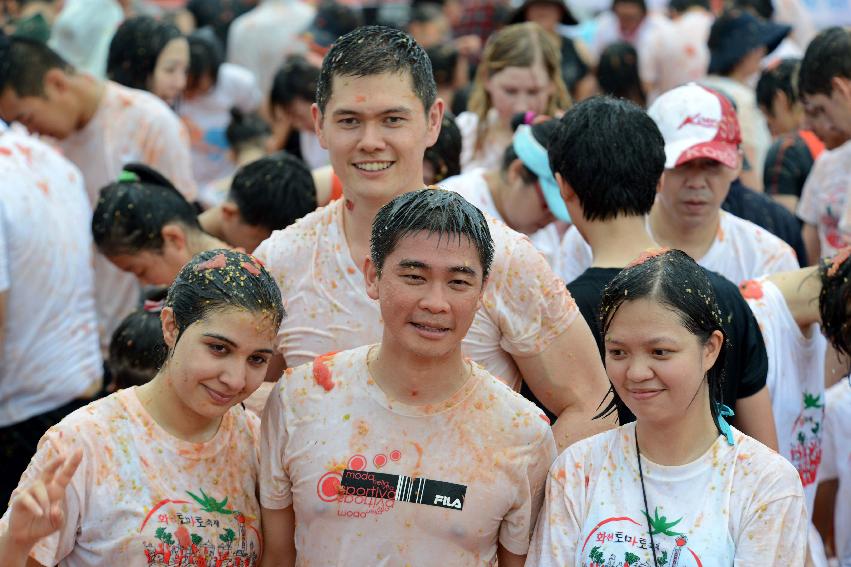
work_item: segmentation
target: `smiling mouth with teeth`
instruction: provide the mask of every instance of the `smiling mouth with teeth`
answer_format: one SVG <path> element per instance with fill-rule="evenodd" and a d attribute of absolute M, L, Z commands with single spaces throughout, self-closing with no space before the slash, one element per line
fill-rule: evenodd
<path fill-rule="evenodd" d="M 422 324 L 416 323 L 411 323 L 416 327 L 423 330 L 431 332 L 444 332 L 449 330 L 448 328 L 434 327 Z"/>
<path fill-rule="evenodd" d="M 384 170 L 392 166 L 394 162 L 390 161 L 383 161 L 381 162 L 370 162 L 358 163 L 354 164 L 355 167 L 362 170 L 371 172 Z"/>

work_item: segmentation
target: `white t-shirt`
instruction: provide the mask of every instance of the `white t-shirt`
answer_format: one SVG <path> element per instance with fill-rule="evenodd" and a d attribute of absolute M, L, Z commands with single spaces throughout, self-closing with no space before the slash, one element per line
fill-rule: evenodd
<path fill-rule="evenodd" d="M 167 177 L 190 202 L 196 199 L 197 190 L 192 176 L 188 136 L 178 117 L 161 99 L 146 91 L 131 89 L 110 81 L 106 81 L 103 97 L 94 116 L 84 128 L 59 143 L 66 156 L 79 167 L 83 174 L 90 201 L 94 208 L 101 188 L 116 180 L 127 162 L 140 162 L 149 165 Z M 106 353 L 113 329 L 139 304 L 140 289 L 135 277 L 116 268 L 102 254 L 95 254 L 94 261 L 96 280 L 95 294 L 102 349 Z"/>
<path fill-rule="evenodd" d="M 820 481 L 838 479 L 839 483 L 835 509 L 835 523 L 834 527 L 836 552 L 840 567 L 851 567 L 851 493 L 851 428 L 851 383 L 846 377 L 827 390 L 824 427 L 823 450 L 823 460 L 820 472 Z"/>
<path fill-rule="evenodd" d="M 708 10 L 693 11 L 689 10 L 666 26 L 662 26 L 645 40 L 644 57 L 639 54 L 640 75 L 643 80 L 654 85 L 654 89 L 648 95 L 648 104 L 665 91 L 687 83 L 703 79 L 706 75 L 710 57 L 707 41 L 714 17 Z"/>
<path fill-rule="evenodd" d="M 851 140 L 838 148 L 823 152 L 815 162 L 805 182 L 797 210 L 797 216 L 806 223 L 816 227 L 820 244 L 820 256 L 826 257 L 835 255 L 837 251 L 846 245 L 846 240 L 840 230 L 840 220 L 851 202 L 848 198 L 848 193 L 851 188 Z"/>
<path fill-rule="evenodd" d="M 513 554 L 525 554 L 541 502 L 546 472 L 556 453 L 553 435 L 539 409 L 473 363 L 470 379 L 446 401 L 434 405 L 410 406 L 388 398 L 369 375 L 367 360 L 369 345 L 349 351 L 322 356 L 312 363 L 286 372 L 268 401 L 263 417 L 260 498 L 264 508 L 277 509 L 295 506 L 298 565 L 424 565 L 457 566 L 491 565 L 499 542 Z"/>
<path fill-rule="evenodd" d="M 219 69 L 217 82 L 211 91 L 195 99 L 183 101 L 178 108 L 178 113 L 189 131 L 191 143 L 193 174 L 197 186 L 203 186 L 216 180 L 233 174 L 236 168 L 228 156 L 228 145 L 225 132 L 231 121 L 231 109 L 236 108 L 245 113 L 255 112 L 260 106 L 263 98 L 252 73 L 246 69 L 230 63 L 223 63 Z"/>
<path fill-rule="evenodd" d="M 29 554 L 40 564 L 64 567 L 238 565 L 242 567 L 257 567 L 262 545 L 259 504 L 256 497 L 258 474 L 259 418 L 237 406 L 227 412 L 215 436 L 207 443 L 191 443 L 174 438 L 158 425 L 140 403 L 135 388 L 120 391 L 72 413 L 46 433 L 21 482 L 30 482 L 55 455 L 58 439 L 69 453 L 80 446 L 85 454 L 66 491 L 66 523 L 59 531 L 40 541 Z M 0 522 L 0 533 L 8 526 L 8 511 Z"/>
<path fill-rule="evenodd" d="M 320 354 L 380 342 L 383 332 L 379 304 L 366 294 L 363 274 L 353 260 L 343 230 L 343 200 L 339 199 L 306 216 L 282 231 L 276 231 L 254 251 L 254 255 L 262 261 L 279 285 L 287 312 L 277 337 L 277 346 L 290 368 L 310 361 Z M 544 350 L 573 323 L 578 311 L 563 282 L 553 273 L 543 257 L 524 236 L 485 214 L 494 243 L 494 259 L 479 309 L 463 343 L 464 353 L 512 387 L 519 386 L 521 376 L 511 356 L 533 356 Z"/>
<path fill-rule="evenodd" d="M 98 342 L 92 262 L 91 212 L 80 171 L 53 149 L 32 137 L 0 126 L 0 291 L 6 294 L 6 309 L 0 353 L 0 427 L 11 425 L 62 406 L 91 388 L 101 377 L 103 370 Z"/>
<path fill-rule="evenodd" d="M 809 512 L 812 513 L 817 485 L 817 475 L 822 456 L 822 442 L 825 400 L 824 375 L 824 362 L 827 344 L 817 324 L 810 325 L 805 336 L 794 319 L 781 292 L 773 282 L 763 279 L 745 281 L 741 287 L 744 296 L 753 311 L 762 332 L 768 357 L 767 384 L 770 394 L 780 453 L 795 465 L 803 485 Z"/>
<path fill-rule="evenodd" d="M 740 218 L 725 211 L 720 211 L 719 229 L 715 240 L 705 255 L 697 260 L 698 264 L 709 270 L 717 272 L 732 282 L 737 283 L 769 274 L 798 269 L 799 265 L 793 249 L 781 239 L 749 221 Z M 592 250 L 573 225 L 563 237 L 557 264 L 561 270 L 559 274 L 565 282 L 570 283 L 590 267 L 593 261 Z M 646 228 L 650 234 L 649 221 Z"/>
<path fill-rule="evenodd" d="M 502 145 L 493 143 L 485 144 L 477 150 L 479 120 L 478 115 L 470 111 L 464 111 L 456 117 L 456 123 L 462 136 L 462 149 L 460 159 L 462 173 L 478 168 L 489 169 L 498 169 L 501 165 L 507 145 Z M 492 108 L 488 111 L 487 118 L 488 124 L 496 125 L 500 119 L 497 109 Z"/>
<path fill-rule="evenodd" d="M 653 565 L 648 523 L 652 524 L 658 564 L 668 567 L 729 567 L 733 565 L 804 565 L 808 526 L 803 494 L 797 473 L 785 459 L 751 438 L 734 429 L 735 446 L 729 446 L 723 435 L 697 460 L 681 466 L 661 466 L 641 457 L 648 508 L 646 512 L 635 450 L 635 426 L 634 422 L 578 442 L 561 454 L 550 469 L 545 496 L 526 566 L 593 567 L 617 566 L 648 567 Z"/>
<path fill-rule="evenodd" d="M 476 168 L 468 172 L 442 180 L 440 186 L 459 193 L 468 201 L 484 212 L 498 220 L 504 222 L 496 206 L 484 176 L 487 170 L 480 168 Z M 560 235 L 556 225 L 552 223 L 528 236 L 533 245 L 541 252 L 552 267 L 560 242 Z"/>
<path fill-rule="evenodd" d="M 275 74 L 289 56 L 307 52 L 307 43 L 298 37 L 312 23 L 317 10 L 309 4 L 300 0 L 263 0 L 255 8 L 233 20 L 228 33 L 228 47 L 227 60 L 246 68 L 254 74 L 261 92 L 269 94 Z"/>

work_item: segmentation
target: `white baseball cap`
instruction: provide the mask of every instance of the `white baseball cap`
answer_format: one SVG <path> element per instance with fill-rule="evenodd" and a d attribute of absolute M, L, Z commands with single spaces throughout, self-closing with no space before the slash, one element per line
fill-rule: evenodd
<path fill-rule="evenodd" d="M 689 83 L 666 92 L 656 99 L 648 110 L 650 116 L 658 126 L 664 138 L 666 159 L 665 168 L 672 169 L 694 159 L 705 158 L 715 160 L 733 169 L 738 166 L 739 152 L 738 147 L 742 140 L 739 124 L 735 109 L 727 98 L 715 91 L 693 83 Z"/>

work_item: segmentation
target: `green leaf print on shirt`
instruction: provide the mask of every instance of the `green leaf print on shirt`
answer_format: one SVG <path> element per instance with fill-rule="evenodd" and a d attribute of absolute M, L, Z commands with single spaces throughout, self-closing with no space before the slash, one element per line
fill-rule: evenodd
<path fill-rule="evenodd" d="M 808 393 L 804 393 L 804 409 L 815 408 L 823 408 L 824 406 L 820 399 L 821 398 L 820 394 L 815 396 Z"/>
<path fill-rule="evenodd" d="M 220 502 L 206 494 L 203 489 L 200 489 L 202 497 L 200 497 L 187 490 L 187 494 L 202 506 L 202 511 L 210 513 L 218 513 L 226 515 L 234 514 L 234 511 L 226 508 L 228 500 L 227 496 Z"/>
<path fill-rule="evenodd" d="M 659 512 L 658 507 L 654 509 L 654 516 L 652 519 L 646 511 L 643 512 L 646 517 L 651 528 L 651 535 L 662 534 L 672 537 L 682 536 L 683 534 L 670 530 L 682 520 L 681 518 L 671 522 L 667 522 L 667 518 L 664 516 L 658 516 Z"/>

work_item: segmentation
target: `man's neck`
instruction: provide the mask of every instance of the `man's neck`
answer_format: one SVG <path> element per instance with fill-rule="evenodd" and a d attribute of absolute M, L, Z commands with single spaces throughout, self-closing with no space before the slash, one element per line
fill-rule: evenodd
<path fill-rule="evenodd" d="M 592 221 L 587 223 L 583 228 L 583 235 L 593 251 L 593 260 L 592 267 L 603 268 L 622 268 L 638 257 L 642 252 L 659 246 L 648 233 L 646 227 L 646 220 L 644 216 L 619 216 L 614 220 L 598 222 Z"/>
<path fill-rule="evenodd" d="M 714 243 L 718 233 L 721 211 L 717 211 L 713 219 L 699 225 L 688 225 L 678 222 L 664 211 L 664 207 L 657 203 L 651 211 L 650 216 L 651 237 L 662 246 L 682 250 L 697 262 L 707 253 Z"/>
<path fill-rule="evenodd" d="M 101 104 L 106 88 L 106 83 L 86 74 L 78 72 L 71 77 L 72 87 L 76 92 L 80 104 L 80 112 L 76 127 L 77 131 L 81 130 L 87 126 L 97 112 Z"/>
<path fill-rule="evenodd" d="M 462 387 L 470 377 L 472 370 L 470 363 L 464 360 L 459 344 L 449 355 L 438 357 L 423 357 L 405 351 L 392 340 L 385 336 L 381 345 L 371 349 L 368 355 L 368 367 L 371 376 L 388 398 L 410 405 L 438 404 L 448 399 Z"/>

